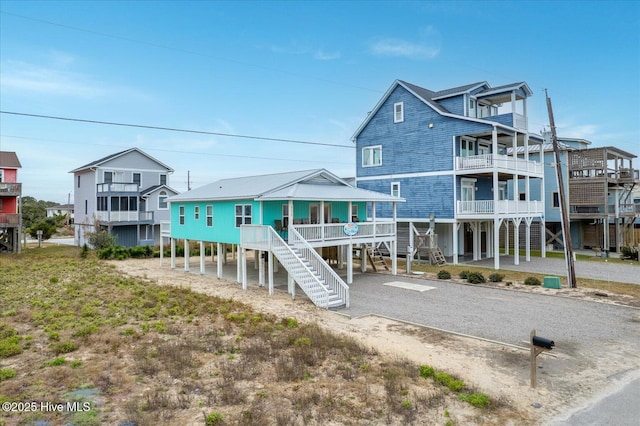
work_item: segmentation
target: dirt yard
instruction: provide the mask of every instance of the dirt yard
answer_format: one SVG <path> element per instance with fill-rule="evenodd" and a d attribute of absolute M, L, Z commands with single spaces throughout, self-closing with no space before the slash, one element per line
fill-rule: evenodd
<path fill-rule="evenodd" d="M 451 334 L 375 316 L 352 319 L 340 314 L 315 307 L 312 303 L 303 297 L 292 300 L 290 294 L 277 290 L 270 298 L 266 289 L 253 285 L 245 292 L 239 284 L 196 273 L 185 273 L 178 264 L 174 271 L 166 264 L 161 267 L 158 259 L 138 260 L 114 261 L 113 265 L 120 271 L 131 276 L 144 278 L 160 284 L 188 288 L 194 291 L 225 298 L 235 298 L 253 306 L 255 310 L 273 314 L 283 317 L 293 317 L 302 322 L 317 322 L 328 329 L 354 337 L 382 354 L 405 357 L 419 364 L 429 364 L 440 370 L 451 372 L 493 397 L 502 399 L 520 411 L 528 413 L 530 419 L 548 420 L 567 411 L 569 406 L 578 407 L 609 384 L 608 377 L 625 363 L 629 354 L 608 354 L 609 363 L 581 360 L 577 369 L 574 361 L 559 352 L 538 356 L 538 386 L 531 389 L 529 378 L 529 354 L 524 341 L 521 348 Z M 624 297 L 594 295 L 594 290 L 581 289 L 570 293 L 569 297 L 579 297 L 611 303 L 633 304 L 638 302 Z M 525 291 L 539 291 L 534 288 L 512 286 L 511 289 Z M 561 296 L 564 290 L 558 290 Z M 194 257 L 193 264 L 198 263 Z"/>

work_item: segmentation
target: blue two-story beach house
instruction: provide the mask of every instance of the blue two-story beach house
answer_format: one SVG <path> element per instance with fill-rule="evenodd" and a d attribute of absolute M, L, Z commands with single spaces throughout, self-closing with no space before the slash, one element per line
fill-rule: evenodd
<path fill-rule="evenodd" d="M 481 82 L 439 91 L 433 91 L 399 80 L 393 83 L 354 134 L 353 141 L 356 145 L 357 170 L 356 177 L 358 187 L 405 198 L 407 203 L 399 205 L 397 211 L 399 253 L 405 250 L 411 257 L 420 253 L 421 245 L 426 241 L 422 232 L 429 223 L 431 235 L 437 235 L 437 247 L 456 264 L 462 255 L 476 260 L 486 257 L 494 257 L 494 268 L 499 269 L 499 252 L 509 253 L 509 247 L 520 247 L 520 228 L 524 231 L 526 257 L 529 261 L 532 233 L 545 234 L 543 170 L 543 165 L 529 157 L 530 146 L 543 143 L 542 137 L 528 132 L 527 99 L 533 94 L 525 82 L 496 87 Z M 377 217 L 391 217 L 393 212 L 383 207 L 378 210 Z M 519 250 L 514 250 L 514 262 L 519 264 Z M 545 253 L 545 247 L 542 243 L 535 247 Z M 522 189 L 518 191 L 507 191 L 509 187 Z"/>

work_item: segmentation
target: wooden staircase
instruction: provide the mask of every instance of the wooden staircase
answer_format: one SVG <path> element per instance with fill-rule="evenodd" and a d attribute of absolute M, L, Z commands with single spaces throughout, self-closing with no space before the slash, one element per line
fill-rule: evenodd
<path fill-rule="evenodd" d="M 390 271 L 390 270 L 382 254 L 378 248 L 368 248 L 366 251 L 367 256 L 369 261 L 372 265 L 375 272 L 379 272 L 383 270 Z"/>
<path fill-rule="evenodd" d="M 428 254 L 431 262 L 439 266 L 443 266 L 447 263 L 445 258 L 440 248 L 439 247 L 435 247 L 435 248 L 428 249 Z"/>

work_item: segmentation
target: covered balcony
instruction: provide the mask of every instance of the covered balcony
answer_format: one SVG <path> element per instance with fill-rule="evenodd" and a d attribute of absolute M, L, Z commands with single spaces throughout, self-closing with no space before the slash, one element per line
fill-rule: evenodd
<path fill-rule="evenodd" d="M 0 197 L 3 196 L 21 196 L 22 190 L 21 191 L 22 185 L 23 184 L 19 183 L 0 183 Z"/>
<path fill-rule="evenodd" d="M 506 173 L 513 174 L 511 173 L 538 175 L 542 176 L 544 172 L 543 164 L 535 161 L 527 160 L 510 156 L 497 154 L 485 154 L 481 155 L 475 155 L 455 158 L 455 171 L 469 171 L 474 173 L 481 172 L 491 172 L 495 170 Z"/>
<path fill-rule="evenodd" d="M 18 214 L 14 214 L 0 213 L 0 228 L 11 228 L 16 227 L 20 225 L 20 215 Z"/>
<path fill-rule="evenodd" d="M 153 223 L 154 219 L 154 211 L 96 211 L 95 214 L 96 218 L 101 222 L 112 223 Z"/>
<path fill-rule="evenodd" d="M 138 183 L 113 182 L 111 183 L 101 183 L 97 184 L 97 194 L 118 193 L 139 193 L 140 187 Z"/>
<path fill-rule="evenodd" d="M 544 214 L 544 202 L 535 200 L 527 201 L 505 200 L 500 200 L 496 202 L 492 200 L 477 200 L 473 201 L 456 201 L 456 214 L 459 219 L 468 219 L 491 218 L 495 215 L 507 217 L 514 216 L 538 216 Z"/>

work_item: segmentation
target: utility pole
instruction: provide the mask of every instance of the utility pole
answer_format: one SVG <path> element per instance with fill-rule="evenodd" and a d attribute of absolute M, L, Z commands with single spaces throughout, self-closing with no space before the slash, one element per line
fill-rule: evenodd
<path fill-rule="evenodd" d="M 188 171 L 187 180 L 187 190 L 189 191 L 191 190 L 190 179 L 190 171 Z"/>
<path fill-rule="evenodd" d="M 556 130 L 552 108 L 551 101 L 547 94 L 546 88 L 545 93 L 548 112 L 550 123 L 553 147 L 555 155 L 556 169 L 558 185 L 561 218 L 565 257 L 567 264 L 567 281 L 569 288 L 577 288 L 574 260 L 574 254 L 572 246 L 569 222 L 567 209 L 565 189 L 562 172 L 560 149 L 557 139 Z"/>

